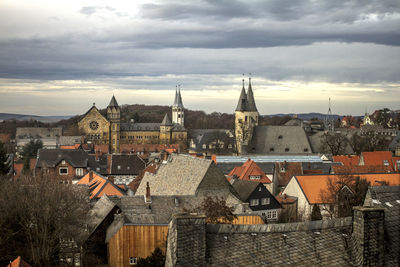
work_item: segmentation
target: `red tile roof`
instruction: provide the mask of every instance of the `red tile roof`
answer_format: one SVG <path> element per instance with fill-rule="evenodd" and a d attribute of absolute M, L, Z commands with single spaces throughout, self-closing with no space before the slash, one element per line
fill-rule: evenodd
<path fill-rule="evenodd" d="M 276 177 L 278 180 L 278 186 L 286 186 L 294 175 L 301 175 L 303 174 L 302 163 L 298 162 L 277 162 L 279 163 L 275 163 L 275 173 Z"/>
<path fill-rule="evenodd" d="M 334 174 L 359 174 L 376 173 L 380 173 L 391 172 L 391 168 L 389 166 L 379 165 L 374 165 L 354 166 L 348 166 L 332 165 L 332 170 Z"/>
<path fill-rule="evenodd" d="M 9 134 L 0 133 L 0 140 L 2 143 L 6 143 L 10 141 L 11 137 L 11 135 Z"/>
<path fill-rule="evenodd" d="M 6 266 L 9 267 L 31 267 L 31 265 L 30 265 L 24 261 L 21 257 L 22 256 L 18 256 L 16 259 Z"/>
<path fill-rule="evenodd" d="M 341 155 L 337 156 L 333 156 L 333 161 L 336 162 L 340 162 L 345 166 L 354 166 L 359 164 L 360 157 L 356 155 Z"/>
<path fill-rule="evenodd" d="M 115 196 L 120 196 L 124 195 L 123 191 L 116 185 L 106 178 L 95 172 L 90 172 L 80 179 L 77 184 L 83 185 L 87 185 L 89 186 L 90 194 L 90 199 L 92 199 L 96 198 L 96 199 L 100 198 L 104 195 Z M 89 176 L 92 175 L 92 178 Z"/>
<path fill-rule="evenodd" d="M 271 181 L 261 169 L 253 160 L 249 159 L 241 166 L 237 167 L 235 167 L 228 175 L 228 176 L 233 177 L 235 174 L 239 179 L 244 180 L 255 181 L 263 183 L 271 183 Z M 260 179 L 253 179 L 249 178 L 252 176 L 260 176 Z"/>
<path fill-rule="evenodd" d="M 385 165 L 390 167 L 392 172 L 394 169 L 392 158 L 392 152 L 388 151 L 375 151 L 373 152 L 362 152 L 360 162 L 361 164 L 363 160 L 363 165 Z M 388 165 L 386 165 L 385 161 L 386 161 Z"/>
<path fill-rule="evenodd" d="M 160 164 L 152 163 L 151 163 L 133 180 L 127 185 L 133 192 L 136 192 L 137 188 L 138 188 L 145 173 L 148 172 L 155 174 L 157 172 L 159 165 Z"/>
<path fill-rule="evenodd" d="M 340 179 L 340 175 L 297 175 L 299 176 L 294 176 L 301 188 L 310 204 L 314 204 L 323 203 L 321 196 L 324 192 L 328 191 L 328 180 L 339 181 Z M 384 174 L 362 174 L 358 175 L 361 179 L 365 179 L 371 183 L 371 186 L 380 186 L 382 181 L 386 182 L 389 186 L 400 185 L 400 173 L 386 173 Z"/>

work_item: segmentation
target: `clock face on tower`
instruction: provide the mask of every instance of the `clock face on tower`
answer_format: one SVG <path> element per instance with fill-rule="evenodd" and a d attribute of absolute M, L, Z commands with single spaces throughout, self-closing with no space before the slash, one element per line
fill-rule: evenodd
<path fill-rule="evenodd" d="M 93 130 L 97 130 L 99 125 L 97 121 L 92 121 L 89 123 L 89 127 Z"/>

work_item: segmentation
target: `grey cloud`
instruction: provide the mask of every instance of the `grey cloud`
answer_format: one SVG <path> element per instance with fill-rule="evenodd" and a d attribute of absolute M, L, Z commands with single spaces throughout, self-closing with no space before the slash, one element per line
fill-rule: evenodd
<path fill-rule="evenodd" d="M 115 11 L 117 9 L 107 6 L 84 6 L 86 7 L 82 7 L 79 12 L 81 13 L 89 16 L 92 15 L 101 10 Z M 116 13 L 121 14 L 123 13 L 118 13 L 118 12 Z"/>

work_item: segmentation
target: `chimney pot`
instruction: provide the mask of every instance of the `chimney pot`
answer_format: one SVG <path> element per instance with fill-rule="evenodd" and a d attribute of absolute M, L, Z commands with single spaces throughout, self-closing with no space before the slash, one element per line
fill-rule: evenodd
<path fill-rule="evenodd" d="M 151 203 L 151 198 L 150 189 L 149 182 L 147 182 L 146 185 L 146 191 L 145 202 L 147 203 Z"/>
<path fill-rule="evenodd" d="M 93 179 L 93 171 L 91 171 L 93 170 L 89 171 L 89 184 Z"/>

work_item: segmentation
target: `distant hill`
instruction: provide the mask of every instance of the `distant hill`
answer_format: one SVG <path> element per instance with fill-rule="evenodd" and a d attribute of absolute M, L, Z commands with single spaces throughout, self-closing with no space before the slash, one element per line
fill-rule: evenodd
<path fill-rule="evenodd" d="M 277 114 L 265 115 L 263 116 L 270 117 L 288 117 L 286 116 L 292 117 L 297 116 L 297 118 L 304 120 L 308 120 L 316 118 L 317 119 L 322 120 L 326 118 L 327 114 L 313 112 L 311 113 L 304 113 L 296 114 L 292 113 L 286 114 L 281 114 L 283 113 Z M 336 119 L 341 118 L 339 119 L 343 118 L 343 116 L 335 114 L 330 115 L 336 120 Z"/>
<path fill-rule="evenodd" d="M 34 120 L 39 121 L 45 123 L 51 123 L 58 122 L 58 121 L 70 118 L 72 116 L 44 116 L 32 115 L 20 114 L 4 113 L 0 113 L 0 121 L 8 120 L 13 119 L 21 121 L 29 121 Z"/>

